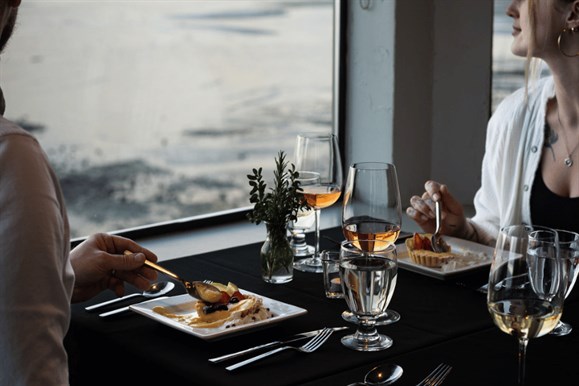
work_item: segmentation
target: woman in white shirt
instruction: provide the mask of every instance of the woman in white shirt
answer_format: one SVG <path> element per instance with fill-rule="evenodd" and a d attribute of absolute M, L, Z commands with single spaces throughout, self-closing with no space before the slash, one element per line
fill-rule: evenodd
<path fill-rule="evenodd" d="M 533 58 L 541 59 L 549 66 L 552 76 L 530 83 L 523 89 L 517 91 L 504 100 L 490 119 L 488 126 L 485 153 L 483 160 L 481 186 L 474 199 L 476 214 L 467 220 L 462 206 L 453 196 L 447 186 L 435 181 L 426 181 L 423 195 L 412 197 L 406 213 L 420 225 L 425 232 L 433 232 L 435 227 L 433 202 L 440 200 L 442 204 L 442 230 L 444 234 L 493 245 L 500 226 L 516 223 L 540 225 L 579 232 L 579 131 L 579 0 L 513 0 L 507 9 L 507 15 L 513 18 L 513 41 L 511 49 L 515 55 L 527 57 L 527 74 Z"/>

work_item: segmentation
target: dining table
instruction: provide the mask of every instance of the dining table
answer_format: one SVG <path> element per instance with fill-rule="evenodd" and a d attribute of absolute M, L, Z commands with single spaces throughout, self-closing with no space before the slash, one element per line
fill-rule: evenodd
<path fill-rule="evenodd" d="M 248 291 L 308 310 L 301 315 L 210 339 L 203 339 L 132 311 L 104 318 L 97 312 L 85 311 L 86 306 L 114 298 L 112 291 L 106 291 L 87 302 L 72 305 L 71 323 L 65 342 L 68 353 L 71 385 L 325 385 L 346 385 L 363 380 L 369 369 L 381 364 L 397 364 L 403 368 L 403 375 L 394 385 L 416 385 L 441 362 L 452 366 L 452 370 L 444 382 L 444 386 L 501 385 L 515 385 L 517 381 L 517 342 L 514 337 L 502 332 L 494 324 L 487 310 L 486 295 L 478 290 L 488 279 L 489 265 L 440 278 L 409 270 L 400 265 L 394 294 L 388 308 L 397 311 L 401 316 L 398 322 L 378 327 L 378 331 L 393 338 L 393 345 L 384 351 L 362 352 L 349 349 L 341 344 L 340 338 L 355 331 L 357 326 L 345 321 L 340 314 L 348 308 L 344 299 L 325 298 L 322 274 L 294 270 L 292 281 L 284 284 L 268 284 L 261 278 L 260 255 L 261 243 L 253 243 L 199 254 L 163 261 L 159 264 L 186 279 L 235 283 L 243 291 Z M 530 340 L 527 352 L 527 385 L 579 385 L 579 316 L 578 297 L 575 290 L 566 300 L 562 320 L 577 328 L 568 335 L 560 337 L 549 335 Z M 288 350 L 233 371 L 225 368 L 237 359 L 215 364 L 207 359 L 288 337 L 298 333 L 322 328 L 345 326 L 350 328 L 334 332 L 326 343 L 311 354 Z M 341 227 L 322 229 L 320 243 L 321 250 L 337 250 L 343 237 Z M 186 292 L 178 282 L 169 296 L 178 296 Z M 146 300 L 133 298 L 111 308 Z M 127 292 L 138 292 L 128 285 Z M 158 279 L 167 279 L 161 273 Z M 297 347 L 306 341 L 294 343 Z"/>

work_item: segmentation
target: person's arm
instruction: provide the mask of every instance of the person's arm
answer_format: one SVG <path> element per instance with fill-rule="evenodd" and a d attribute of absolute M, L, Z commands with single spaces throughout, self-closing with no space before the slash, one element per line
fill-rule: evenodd
<path fill-rule="evenodd" d="M 0 270 L 1 274 L 0 289 L 0 385 L 68 385 L 67 355 L 63 343 L 70 319 L 70 299 L 74 277 L 68 260 L 69 244 L 68 226 L 58 183 L 48 164 L 42 151 L 34 139 L 24 134 L 0 137 Z"/>

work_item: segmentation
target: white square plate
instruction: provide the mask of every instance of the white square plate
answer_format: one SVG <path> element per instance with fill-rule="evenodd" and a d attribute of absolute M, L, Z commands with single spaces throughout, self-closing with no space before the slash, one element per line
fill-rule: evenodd
<path fill-rule="evenodd" d="M 227 329 L 224 325 L 214 328 L 195 328 L 153 311 L 153 308 L 159 306 L 164 307 L 168 312 L 179 315 L 196 315 L 195 306 L 197 300 L 193 299 L 190 295 L 186 294 L 165 298 L 151 300 L 130 306 L 131 310 L 166 325 L 205 340 L 209 340 L 225 336 L 230 334 L 279 322 L 283 320 L 299 316 L 307 313 L 308 310 L 278 301 L 244 290 L 240 290 L 242 294 L 251 294 L 259 297 L 263 299 L 263 305 L 275 315 L 271 318 L 241 325 L 231 326 Z"/>
<path fill-rule="evenodd" d="M 405 243 L 397 244 L 397 251 L 398 265 L 402 268 L 429 276 L 441 279 L 454 275 L 490 265 L 493 256 L 494 248 L 484 245 L 461 239 L 448 236 L 444 236 L 444 240 L 451 246 L 451 252 L 462 256 L 450 263 L 438 268 L 427 267 L 413 262 L 408 254 Z"/>

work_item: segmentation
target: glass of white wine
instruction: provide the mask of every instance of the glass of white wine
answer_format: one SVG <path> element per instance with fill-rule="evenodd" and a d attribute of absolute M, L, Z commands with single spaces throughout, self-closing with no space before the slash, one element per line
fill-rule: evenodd
<path fill-rule="evenodd" d="M 345 186 L 342 210 L 342 228 L 345 239 L 349 241 L 363 251 L 370 252 L 380 248 L 385 248 L 395 243 L 400 233 L 402 219 L 401 202 L 396 168 L 393 164 L 376 162 L 354 163 L 349 169 Z M 400 319 L 399 313 L 393 310 L 387 310 L 377 319 L 377 325 L 383 325 L 393 323 Z M 357 319 L 353 313 L 346 311 L 341 316 L 348 322 L 357 323 Z M 359 240 L 368 240 L 363 243 Z"/>
<path fill-rule="evenodd" d="M 315 209 L 315 248 L 313 256 L 294 262 L 294 268 L 301 271 L 321 273 L 323 269 L 320 253 L 319 241 L 320 237 L 320 213 L 321 209 L 331 206 L 338 200 L 341 194 L 343 180 L 341 158 L 336 135 L 331 134 L 309 133 L 300 133 L 297 138 L 296 155 L 295 159 L 296 171 L 302 176 L 312 173 L 318 175 L 319 179 L 317 183 L 302 186 L 303 193 L 308 205 Z"/>
<path fill-rule="evenodd" d="M 340 265 L 340 278 L 345 299 L 349 309 L 356 317 L 358 321 L 357 331 L 353 334 L 345 336 L 341 339 L 342 344 L 349 348 L 360 351 L 380 351 L 388 348 L 394 343 L 391 338 L 377 332 L 376 323 L 379 316 L 383 314 L 391 300 L 396 286 L 398 266 L 396 248 L 392 243 L 386 246 L 384 241 L 379 240 L 374 242 L 380 245 L 373 251 L 362 251 L 350 242 L 344 241 L 341 246 Z M 359 240 L 365 242 L 370 240 Z"/>
<path fill-rule="evenodd" d="M 563 265 L 558 255 L 558 240 L 556 231 L 544 229 L 536 230 L 532 226 L 520 225 L 512 225 L 501 228 L 497 240 L 489 275 L 487 306 L 493 320 L 500 330 L 517 338 L 519 347 L 518 384 L 524 386 L 526 350 L 529 339 L 539 337 L 551 332 L 561 318 L 566 287 Z"/>

